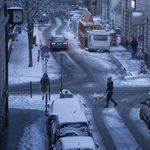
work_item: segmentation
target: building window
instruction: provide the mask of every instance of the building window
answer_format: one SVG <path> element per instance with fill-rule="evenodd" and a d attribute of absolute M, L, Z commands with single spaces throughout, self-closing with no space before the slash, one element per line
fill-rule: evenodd
<path fill-rule="evenodd" d="M 134 9 L 132 10 L 136 10 L 136 0 L 131 0 L 131 7 Z"/>

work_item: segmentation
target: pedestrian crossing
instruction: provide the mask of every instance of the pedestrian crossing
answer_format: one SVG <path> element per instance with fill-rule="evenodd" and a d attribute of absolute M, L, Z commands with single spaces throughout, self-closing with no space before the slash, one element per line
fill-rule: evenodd
<path fill-rule="evenodd" d="M 110 136 L 116 148 L 116 149 L 121 150 L 142 150 L 142 149 L 136 139 L 132 134 L 126 125 L 126 124 L 118 112 L 117 108 L 112 107 L 108 108 L 104 108 L 104 104 L 100 102 L 96 104 L 94 104 L 94 108 L 91 104 L 91 107 L 87 105 L 86 106 L 85 112 L 88 119 L 91 120 L 91 125 L 90 123 L 93 133 L 93 138 L 95 138 L 94 140 L 99 143 L 101 149 L 107 149 L 107 146 L 105 146 L 106 141 L 103 139 L 103 135 L 99 134 L 101 133 L 98 128 L 98 126 L 95 126 L 95 123 L 94 118 L 96 117 L 101 121 L 102 119 L 102 121 L 106 128 L 105 129 L 101 128 L 101 130 L 105 130 L 106 129 Z M 140 108 L 132 108 L 130 109 L 129 110 L 129 120 L 132 120 L 139 130 L 140 134 L 148 141 L 150 136 L 149 135 L 150 131 L 148 130 L 146 125 L 144 121 L 140 119 L 139 114 L 139 112 Z M 86 99 L 80 95 L 80 97 L 86 104 Z M 93 119 L 93 111 L 96 111 L 96 114 L 97 114 Z M 92 95 L 88 96 L 91 97 L 92 97 Z M 109 137 L 107 140 L 109 141 Z M 138 132 L 137 135 L 138 137 Z"/>
<path fill-rule="evenodd" d="M 86 104 L 85 109 L 85 113 L 87 117 L 87 118 L 90 122 L 90 125 L 93 137 L 95 143 L 98 143 L 100 147 L 97 149 L 104 150 L 110 149 L 110 147 L 108 148 L 106 143 L 106 139 L 111 141 L 113 142 L 109 144 L 115 145 L 113 146 L 118 150 L 144 150 L 140 147 L 140 143 L 137 140 L 134 134 L 133 136 L 130 130 L 134 128 L 134 126 L 130 128 L 127 127 L 132 126 L 132 124 L 130 124 L 130 121 L 128 122 L 129 126 L 127 126 L 127 122 L 123 122 L 126 121 L 120 114 L 119 107 L 114 108 L 113 105 L 108 108 L 104 108 L 105 103 L 98 102 L 93 105 L 93 101 L 91 100 L 92 94 L 88 94 L 88 96 L 83 95 L 79 94 L 74 94 L 74 97 L 78 97 L 80 99 Z M 131 121 L 137 128 L 139 132 L 140 133 L 136 133 L 136 137 L 140 134 L 145 140 L 143 141 L 148 141 L 150 137 L 150 132 L 147 128 L 146 123 L 142 120 L 141 120 L 139 116 L 139 112 L 140 108 L 130 108 L 127 116 L 128 120 L 132 120 Z M 102 129 L 104 134 L 106 131 L 106 136 L 105 138 L 103 134 L 101 135 L 101 131 Z M 58 97 L 55 95 L 51 95 L 52 99 Z M 101 123 L 106 127 L 104 128 L 99 124 L 101 124 Z M 90 99 L 91 103 L 86 99 Z"/>

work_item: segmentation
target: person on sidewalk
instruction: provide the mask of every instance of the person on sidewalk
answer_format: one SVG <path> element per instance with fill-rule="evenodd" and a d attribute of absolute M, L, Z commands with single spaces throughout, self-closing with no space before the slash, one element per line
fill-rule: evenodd
<path fill-rule="evenodd" d="M 135 56 L 135 55 L 137 48 L 138 44 L 135 38 L 134 37 L 130 44 L 132 48 L 132 58 L 136 57 Z"/>
<path fill-rule="evenodd" d="M 105 93 L 107 93 L 107 99 L 106 106 L 103 108 L 108 108 L 109 106 L 109 100 L 111 100 L 114 104 L 115 108 L 117 105 L 117 103 L 112 99 L 113 91 L 113 84 L 112 77 L 108 77 L 107 80 L 107 88 Z"/>
<path fill-rule="evenodd" d="M 47 84 L 48 86 L 50 82 L 49 79 L 48 75 L 46 73 L 44 74 L 43 75 L 43 76 L 40 81 L 42 94 L 42 100 L 44 100 L 44 94 L 48 93 L 47 92 Z"/>

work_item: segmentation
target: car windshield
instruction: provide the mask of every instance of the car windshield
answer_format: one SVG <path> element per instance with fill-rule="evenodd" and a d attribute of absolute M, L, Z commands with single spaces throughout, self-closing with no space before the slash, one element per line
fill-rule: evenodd
<path fill-rule="evenodd" d="M 66 40 L 62 37 L 54 37 L 53 36 L 52 41 L 57 41 L 55 42 L 59 41 L 63 41 Z"/>
<path fill-rule="evenodd" d="M 80 122 L 78 123 L 69 123 L 61 124 L 60 129 L 68 127 L 78 128 L 85 127 L 86 126 L 86 122 Z"/>

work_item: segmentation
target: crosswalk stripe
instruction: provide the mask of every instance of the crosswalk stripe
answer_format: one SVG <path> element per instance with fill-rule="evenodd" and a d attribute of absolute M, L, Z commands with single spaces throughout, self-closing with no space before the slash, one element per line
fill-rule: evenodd
<path fill-rule="evenodd" d="M 102 117 L 105 124 L 115 144 L 118 150 L 128 150 L 126 149 L 134 150 L 138 148 L 139 148 L 139 146 L 128 129 L 119 115 L 116 110 L 117 109 L 111 108 L 107 108 L 109 109 L 104 109 L 102 112 Z"/>

